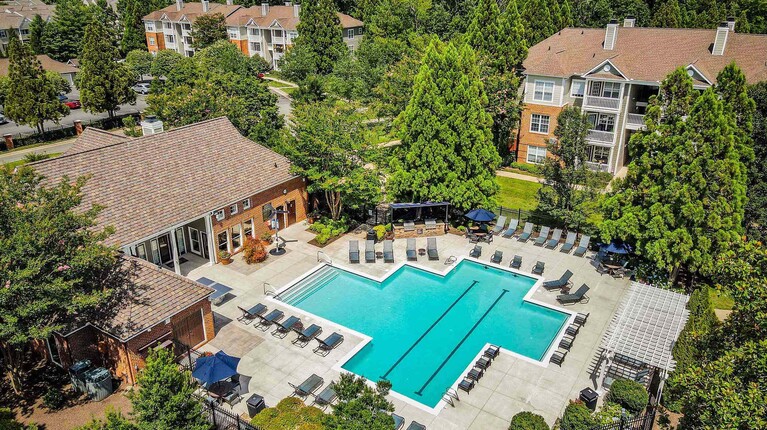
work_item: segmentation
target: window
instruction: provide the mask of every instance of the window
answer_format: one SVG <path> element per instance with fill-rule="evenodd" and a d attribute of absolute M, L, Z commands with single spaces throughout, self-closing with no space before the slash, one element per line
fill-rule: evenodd
<path fill-rule="evenodd" d="M 351 39 L 355 38 L 354 37 L 354 31 L 353 29 L 349 29 L 347 32 L 347 37 Z"/>
<path fill-rule="evenodd" d="M 166 35 L 165 38 L 167 43 L 175 43 L 175 36 L 173 35 Z"/>
<path fill-rule="evenodd" d="M 610 148 L 606 147 L 597 146 L 591 145 L 587 145 L 587 160 L 590 162 L 600 164 L 608 164 L 610 155 Z"/>
<path fill-rule="evenodd" d="M 583 97 L 585 92 L 585 81 L 581 80 L 574 80 L 572 81 L 571 90 L 571 97 Z"/>
<path fill-rule="evenodd" d="M 155 31 L 155 27 L 154 22 L 145 22 L 145 27 L 146 31 L 153 32 Z"/>
<path fill-rule="evenodd" d="M 251 208 L 251 201 L 250 199 L 246 199 L 242 201 L 243 210 L 247 210 Z"/>
<path fill-rule="evenodd" d="M 554 82 L 550 81 L 535 81 L 534 86 L 534 95 L 533 99 L 536 101 L 542 101 L 549 102 L 553 101 Z"/>
<path fill-rule="evenodd" d="M 241 244 L 241 227 L 239 224 L 232 227 L 231 230 L 232 249 L 236 249 L 240 248 Z"/>
<path fill-rule="evenodd" d="M 254 237 L 253 232 L 253 219 L 248 219 L 243 222 L 244 227 L 243 232 L 246 237 L 251 236 L 249 237 Z"/>
<path fill-rule="evenodd" d="M 229 206 L 229 209 L 230 215 L 233 215 L 238 213 L 239 209 L 237 204 L 233 204 Z"/>
<path fill-rule="evenodd" d="M 263 206 L 262 207 L 262 213 L 263 221 L 267 221 L 271 219 L 274 209 L 271 203 L 268 203 Z"/>
<path fill-rule="evenodd" d="M 218 250 L 222 251 L 228 251 L 228 231 L 225 230 L 217 235 Z"/>
<path fill-rule="evenodd" d="M 532 114 L 531 117 L 530 132 L 548 134 L 549 130 L 550 118 L 548 115 Z"/>
<path fill-rule="evenodd" d="M 546 157 L 547 149 L 544 147 L 528 146 L 527 159 L 527 163 L 540 164 L 544 163 Z"/>
<path fill-rule="evenodd" d="M 136 246 L 136 255 L 137 257 L 142 259 L 147 260 L 147 256 L 145 244 L 142 243 Z"/>
<path fill-rule="evenodd" d="M 149 45 L 151 46 L 155 46 L 156 44 L 156 42 L 155 37 L 149 37 Z"/>
<path fill-rule="evenodd" d="M 216 221 L 220 221 L 224 220 L 225 217 L 224 210 L 222 209 L 214 212 L 213 215 L 215 217 Z"/>

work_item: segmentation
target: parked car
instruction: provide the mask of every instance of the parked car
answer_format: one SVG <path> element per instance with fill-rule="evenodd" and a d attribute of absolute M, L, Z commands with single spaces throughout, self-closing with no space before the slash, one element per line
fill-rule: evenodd
<path fill-rule="evenodd" d="M 145 95 L 149 93 L 150 89 L 150 84 L 148 83 L 138 83 L 131 88 L 137 93 Z"/>
<path fill-rule="evenodd" d="M 81 108 L 81 102 L 78 100 L 72 100 L 64 102 L 65 105 L 71 109 L 77 109 Z"/>
<path fill-rule="evenodd" d="M 0 114 L 0 124 L 4 124 L 8 123 L 8 121 L 4 115 L 2 114 Z"/>

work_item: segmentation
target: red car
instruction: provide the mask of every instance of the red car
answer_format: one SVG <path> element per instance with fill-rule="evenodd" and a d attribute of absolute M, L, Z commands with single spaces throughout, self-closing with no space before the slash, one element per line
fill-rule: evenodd
<path fill-rule="evenodd" d="M 64 102 L 65 105 L 71 109 L 77 109 L 81 108 L 81 104 L 79 100 L 72 100 Z"/>

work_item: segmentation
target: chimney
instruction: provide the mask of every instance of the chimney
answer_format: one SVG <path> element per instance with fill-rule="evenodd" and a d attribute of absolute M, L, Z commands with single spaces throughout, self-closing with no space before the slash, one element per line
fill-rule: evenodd
<path fill-rule="evenodd" d="M 82 120 L 75 120 L 74 122 L 74 126 L 76 133 L 77 136 L 80 136 L 83 132 Z"/>
<path fill-rule="evenodd" d="M 716 29 L 716 33 L 714 42 L 712 50 L 712 55 L 722 56 L 724 53 L 727 39 L 729 31 L 729 25 L 726 21 L 719 24 L 718 28 Z"/>
<path fill-rule="evenodd" d="M 209 1 L 207 0 L 202 0 L 202 9 L 204 13 L 207 13 L 209 10 Z"/>
<path fill-rule="evenodd" d="M 261 14 L 262 16 L 266 16 L 268 14 L 269 10 L 269 3 L 267 2 L 262 2 L 261 5 Z"/>
<path fill-rule="evenodd" d="M 604 43 L 603 48 L 606 50 L 613 50 L 617 39 L 618 24 L 617 20 L 613 19 L 607 24 Z"/>
<path fill-rule="evenodd" d="M 6 150 L 10 150 L 14 148 L 14 144 L 12 136 L 12 134 L 4 134 L 4 137 Z"/>
<path fill-rule="evenodd" d="M 626 16 L 623 22 L 623 27 L 630 28 L 635 26 L 635 22 L 636 20 L 634 16 L 628 15 L 630 16 Z"/>
<path fill-rule="evenodd" d="M 181 11 L 184 5 L 183 0 L 176 0 L 176 7 L 177 11 Z"/>
<path fill-rule="evenodd" d="M 163 122 L 153 115 L 147 115 L 144 120 L 139 123 L 142 129 L 143 136 L 145 136 L 162 133 L 164 130 L 164 126 Z"/>
<path fill-rule="evenodd" d="M 293 16 L 296 18 L 300 17 L 301 5 L 299 4 L 294 4 L 293 7 Z"/>
<path fill-rule="evenodd" d="M 727 19 L 726 20 L 729 31 L 734 32 L 735 32 L 735 24 L 736 22 L 735 17 L 727 17 Z"/>

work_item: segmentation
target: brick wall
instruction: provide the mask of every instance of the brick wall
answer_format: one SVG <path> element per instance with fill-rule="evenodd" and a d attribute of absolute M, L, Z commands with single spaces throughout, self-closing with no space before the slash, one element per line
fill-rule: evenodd
<path fill-rule="evenodd" d="M 518 162 L 526 163 L 528 149 L 528 145 L 533 146 L 545 147 L 549 139 L 554 137 L 553 133 L 556 126 L 556 120 L 563 107 L 537 105 L 533 104 L 526 104 L 521 116 L 518 144 L 517 157 Z M 533 113 L 546 115 L 550 115 L 549 134 L 530 132 L 530 126 L 531 116 Z"/>

